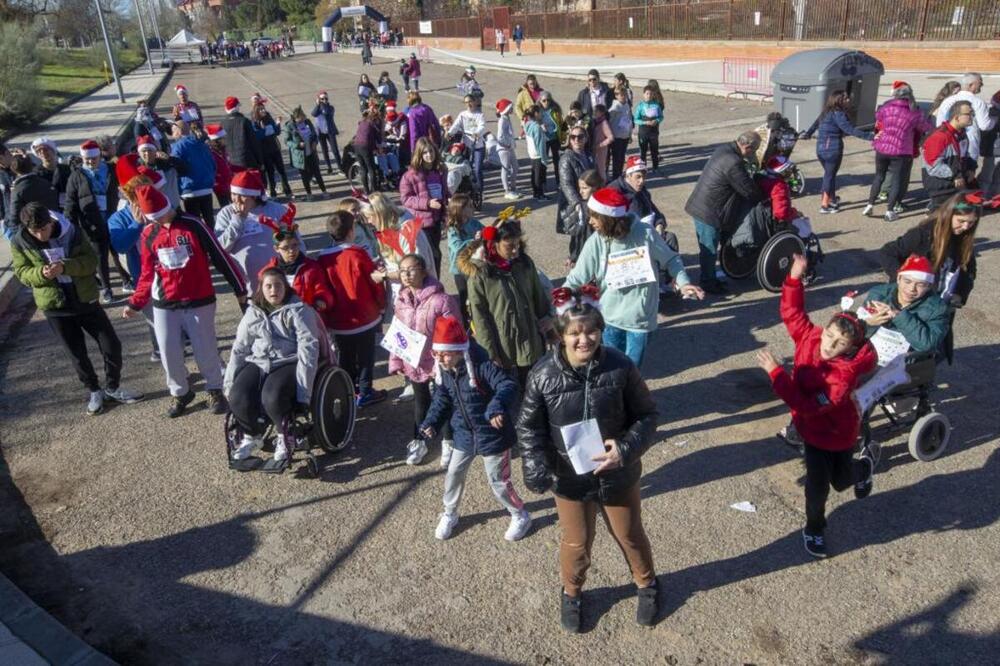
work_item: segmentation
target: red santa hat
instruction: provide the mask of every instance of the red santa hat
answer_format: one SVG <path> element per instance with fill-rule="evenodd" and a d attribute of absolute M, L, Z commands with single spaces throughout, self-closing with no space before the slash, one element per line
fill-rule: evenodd
<path fill-rule="evenodd" d="M 230 96 L 225 99 L 224 104 L 224 108 L 227 114 L 233 113 L 238 110 L 240 103 L 239 99 L 234 96 Z"/>
<path fill-rule="evenodd" d="M 173 210 L 164 194 L 154 187 L 149 185 L 145 185 L 136 189 L 135 194 L 137 200 L 141 211 L 146 218 L 151 221 L 155 221 L 167 215 Z"/>
<path fill-rule="evenodd" d="M 139 137 L 137 140 L 136 150 L 139 151 L 146 149 L 158 150 L 157 143 L 151 135 L 145 135 Z"/>
<path fill-rule="evenodd" d="M 646 171 L 647 168 L 645 163 L 640 156 L 633 155 L 627 158 L 625 166 L 625 175 L 638 171 Z"/>
<path fill-rule="evenodd" d="M 179 84 L 175 86 L 175 93 L 178 97 L 182 94 L 188 94 L 188 90 L 187 89 L 184 85 L 180 84 Z"/>
<path fill-rule="evenodd" d="M 476 387 L 477 383 L 474 368 L 469 351 L 469 339 L 464 328 L 459 320 L 454 317 L 441 317 L 436 320 L 432 340 L 432 350 L 440 352 L 463 352 L 467 371 L 469 375 L 470 386 Z M 441 385 L 441 374 L 439 362 L 435 361 L 435 380 L 437 384 Z"/>
<path fill-rule="evenodd" d="M 909 85 L 907 82 L 899 80 L 895 80 L 892 84 L 892 89 L 895 90 L 901 87 L 906 86 L 908 87 Z"/>
<path fill-rule="evenodd" d="M 144 165 L 140 165 L 137 170 L 139 175 L 147 177 L 152 183 L 155 188 L 159 190 L 163 189 L 166 183 L 166 178 L 156 169 Z"/>
<path fill-rule="evenodd" d="M 100 157 L 101 153 L 99 144 L 93 140 L 87 140 L 81 145 L 79 151 L 82 158 L 93 158 Z"/>
<path fill-rule="evenodd" d="M 776 174 L 782 174 L 789 170 L 793 166 L 793 162 L 786 157 L 777 155 L 769 159 L 766 164 L 767 171 Z"/>
<path fill-rule="evenodd" d="M 935 280 L 935 274 L 930 261 L 926 257 L 913 254 L 909 256 L 899 269 L 897 275 L 907 277 L 932 284 Z"/>
<path fill-rule="evenodd" d="M 389 100 L 385 102 L 385 108 L 388 110 L 395 110 L 397 107 L 397 102 L 394 100 Z"/>
<path fill-rule="evenodd" d="M 122 185 L 126 184 L 139 174 L 139 168 L 140 162 L 139 157 L 135 152 L 120 156 L 117 161 L 115 167 L 117 182 Z"/>
<path fill-rule="evenodd" d="M 613 187 L 606 187 L 595 192 L 588 201 L 587 205 L 590 210 L 597 213 L 611 217 L 617 218 L 626 216 L 628 209 L 628 201 L 623 194 Z"/>
<path fill-rule="evenodd" d="M 220 124 L 207 124 L 204 128 L 209 139 L 214 140 L 219 139 L 227 135 L 225 131 Z"/>
<path fill-rule="evenodd" d="M 260 171 L 251 169 L 237 173 L 233 176 L 230 187 L 231 193 L 246 196 L 252 196 L 260 199 L 264 199 L 264 182 Z"/>
<path fill-rule="evenodd" d="M 513 103 L 510 99 L 502 98 L 496 102 L 496 112 L 501 115 L 505 114 L 513 107 Z"/>
<path fill-rule="evenodd" d="M 386 120 L 390 122 L 394 122 L 398 118 L 400 114 L 393 109 L 389 109 L 386 114 Z"/>

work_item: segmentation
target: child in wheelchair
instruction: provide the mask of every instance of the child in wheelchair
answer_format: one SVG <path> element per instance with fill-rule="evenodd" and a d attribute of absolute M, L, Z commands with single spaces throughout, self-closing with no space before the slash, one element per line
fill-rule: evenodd
<path fill-rule="evenodd" d="M 316 312 L 300 300 L 287 283 L 285 275 L 276 267 L 262 270 L 260 283 L 238 327 L 224 379 L 224 388 L 231 410 L 243 434 L 239 446 L 232 454 L 233 461 L 246 461 L 261 446 L 269 422 L 278 429 L 273 458 L 265 464 L 264 471 L 280 473 L 287 467 L 289 455 L 296 445 L 288 426 L 295 413 L 307 412 L 325 338 L 325 332 Z"/>
<path fill-rule="evenodd" d="M 824 327 L 812 324 L 805 310 L 803 278 L 808 268 L 807 259 L 795 254 L 790 272 L 783 285 L 780 310 L 783 321 L 795 345 L 794 366 L 790 375 L 771 352 L 765 349 L 757 352 L 758 364 L 769 374 L 775 393 L 790 407 L 794 426 L 803 439 L 806 470 L 805 497 L 807 520 L 803 533 L 804 547 L 810 555 L 822 559 L 827 553 L 824 531 L 826 526 L 825 507 L 830 487 L 842 492 L 853 484 L 856 498 L 864 498 L 871 492 L 874 462 L 865 450 L 856 460 L 853 453 L 861 428 L 861 416 L 851 396 L 863 377 L 876 366 L 876 353 L 865 337 L 865 326 L 854 314 L 847 312 L 836 313 Z"/>

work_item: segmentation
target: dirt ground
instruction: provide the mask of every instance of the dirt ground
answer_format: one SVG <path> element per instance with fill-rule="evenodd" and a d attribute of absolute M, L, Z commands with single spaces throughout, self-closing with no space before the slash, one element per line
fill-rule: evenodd
<path fill-rule="evenodd" d="M 443 482 L 434 444 L 427 462 L 417 468 L 404 465 L 412 408 L 387 402 L 364 411 L 349 449 L 327 460 L 321 479 L 232 473 L 225 465 L 222 420 L 207 413 L 202 393 L 190 414 L 173 422 L 163 415 L 169 403 L 161 368 L 151 363 L 145 323 L 115 321 L 127 353 L 124 383 L 146 392 L 147 401 L 86 418 L 86 396 L 44 320 L 23 297 L 2 321 L 0 439 L 10 478 L 0 477 L 4 493 L 0 569 L 85 640 L 122 663 L 246 664 L 427 663 L 847 664 L 996 663 L 1000 640 L 997 561 L 1000 507 L 997 399 L 999 236 L 994 215 L 979 226 L 979 279 L 971 301 L 956 320 L 956 363 L 940 366 L 935 401 L 955 426 L 949 451 L 934 463 L 917 463 L 907 452 L 904 433 L 876 432 L 886 446 L 871 498 L 857 502 L 850 492 L 830 497 L 829 560 L 814 562 L 801 548 L 803 464 L 773 435 L 788 417 L 752 356 L 764 344 L 789 358 L 792 348 L 779 319 L 777 298 L 748 282 L 736 284 L 732 297 L 695 302 L 667 299 L 643 369 L 661 412 L 657 441 L 644 458 L 644 515 L 663 589 L 661 619 L 653 630 L 636 626 L 634 590 L 626 565 L 608 533 L 598 533 L 585 598 L 585 634 L 569 637 L 558 628 L 558 524 L 552 498 L 522 491 L 536 522 L 529 536 L 515 545 L 502 540 L 508 521 L 477 468 L 471 473 L 457 531 L 447 543 L 433 539 Z M 840 180 L 845 212 L 825 217 L 818 212 L 818 167 L 809 141 L 796 149 L 812 194 L 796 204 L 813 218 L 826 252 L 821 279 L 806 295 L 815 317 L 826 316 L 848 289 L 864 289 L 882 280 L 874 251 L 920 219 L 917 206 L 894 224 L 859 216 L 874 167 L 869 146 L 851 139 Z M 336 107 L 342 145 L 352 136 L 357 117 L 355 56 L 313 54 L 236 69 L 180 69 L 175 75 L 210 117 L 220 117 L 223 97 L 261 91 L 281 115 L 326 88 Z M 669 93 L 662 140 L 665 169 L 650 185 L 695 272 L 697 247 L 683 204 L 713 147 L 760 123 L 767 109 L 747 102 Z M 554 233 L 555 200 L 533 212 L 526 224 L 530 254 L 553 279 L 563 276 L 566 239 Z M 461 110 L 457 67 L 425 65 L 425 99 L 439 114 Z M 323 219 L 348 188 L 342 176 L 326 177 L 334 200 L 300 206 L 300 220 L 313 250 L 324 246 Z M 515 94 L 522 77 L 512 72 L 480 71 L 488 105 Z M 239 316 L 234 298 L 223 293 L 216 323 L 221 348 L 227 354 Z M 565 108 L 584 83 L 541 78 Z M 490 171 L 484 218 L 504 207 L 497 172 Z M 378 385 L 398 393 L 400 380 L 386 377 L 384 353 L 376 371 Z M 371 75 L 398 69 L 392 62 L 367 68 Z M 730 508 L 741 500 L 754 503 L 755 514 Z"/>

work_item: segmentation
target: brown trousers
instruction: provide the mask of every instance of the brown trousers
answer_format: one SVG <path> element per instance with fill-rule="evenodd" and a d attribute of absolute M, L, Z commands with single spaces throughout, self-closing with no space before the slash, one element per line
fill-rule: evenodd
<path fill-rule="evenodd" d="M 557 512 L 562 529 L 560 548 L 560 565 L 563 588 L 569 596 L 578 596 L 586 579 L 586 574 L 591 562 L 590 554 L 596 531 L 596 515 L 599 509 L 609 530 L 623 553 L 637 587 L 647 587 L 655 581 L 655 573 L 650 543 L 644 530 L 641 519 L 641 504 L 639 483 L 637 483 L 626 493 L 623 504 L 615 506 L 603 505 L 595 501 L 584 502 L 555 497 Z"/>

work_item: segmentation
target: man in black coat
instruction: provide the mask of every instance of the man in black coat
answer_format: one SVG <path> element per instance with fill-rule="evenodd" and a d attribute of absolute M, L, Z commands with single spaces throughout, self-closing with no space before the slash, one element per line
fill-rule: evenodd
<path fill-rule="evenodd" d="M 593 117 L 593 108 L 598 105 L 603 105 L 609 110 L 613 101 L 613 93 L 607 84 L 601 81 L 599 72 L 595 69 L 591 69 L 588 73 L 587 77 L 588 85 L 579 92 L 577 99 L 582 108 L 584 114 L 588 121 Z"/>
<path fill-rule="evenodd" d="M 20 229 L 20 211 L 30 203 L 36 202 L 40 203 L 50 210 L 60 210 L 58 194 L 50 182 L 35 172 L 36 166 L 32 158 L 25 154 L 15 156 L 11 162 L 11 170 L 14 176 L 4 222 L 6 236 L 11 237 Z"/>
<path fill-rule="evenodd" d="M 238 97 L 227 97 L 224 105 L 227 115 L 221 122 L 222 127 L 225 131 L 224 141 L 230 164 L 247 169 L 261 170 L 263 162 L 263 150 L 255 131 L 252 122 L 239 112 L 240 104 Z"/>
<path fill-rule="evenodd" d="M 685 205 L 685 210 L 693 219 L 699 245 L 700 285 L 707 292 L 715 294 L 725 293 L 726 287 L 715 275 L 719 245 L 723 232 L 733 229 L 739 221 L 742 212 L 762 198 L 762 193 L 751 177 L 748 163 L 761 143 L 761 136 L 753 131 L 743 132 L 734 142 L 725 144 L 716 149 L 703 169 L 695 186 Z"/>
<path fill-rule="evenodd" d="M 65 204 L 65 193 L 71 170 L 68 164 L 59 164 L 57 148 L 54 142 L 46 137 L 39 137 L 32 142 L 31 147 L 34 154 L 41 161 L 41 165 L 36 168 L 36 173 L 49 181 L 59 197 L 59 209 L 63 208 Z"/>

